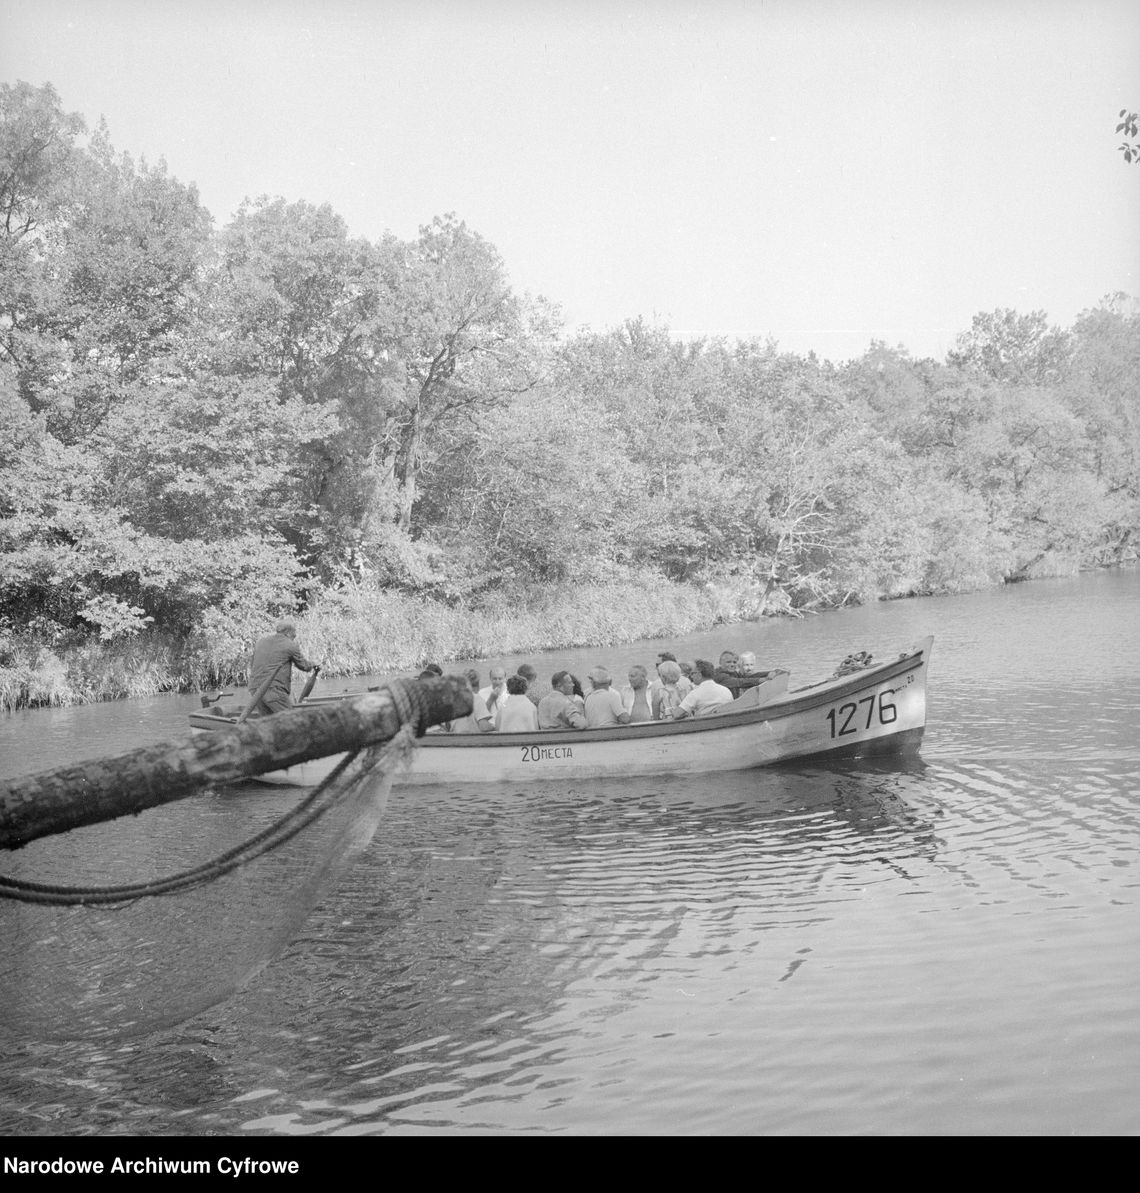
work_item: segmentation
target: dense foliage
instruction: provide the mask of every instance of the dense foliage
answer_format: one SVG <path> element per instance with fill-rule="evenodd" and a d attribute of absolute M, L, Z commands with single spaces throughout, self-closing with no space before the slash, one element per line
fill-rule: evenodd
<path fill-rule="evenodd" d="M 49 87 L 0 86 L 0 668 L 42 669 L 65 654 L 96 661 L 133 648 L 167 684 L 227 678 L 272 615 L 354 609 L 358 627 L 386 602 L 484 616 L 545 601 L 553 624 L 589 593 L 626 582 L 676 605 L 679 584 L 700 590 L 711 615 L 738 616 L 970 588 L 1133 557 L 1140 514 L 1140 308 L 1124 295 L 1111 296 L 1063 331 L 1038 312 L 980 313 L 942 364 L 880 343 L 842 367 L 782 352 L 771 342 L 682 341 L 637 319 L 609 332 L 565 335 L 552 308 L 513 291 L 498 252 L 453 215 L 435 219 L 412 241 L 355 239 L 330 207 L 261 197 L 216 231 L 193 186 L 113 151 L 104 127 L 90 136 Z"/>

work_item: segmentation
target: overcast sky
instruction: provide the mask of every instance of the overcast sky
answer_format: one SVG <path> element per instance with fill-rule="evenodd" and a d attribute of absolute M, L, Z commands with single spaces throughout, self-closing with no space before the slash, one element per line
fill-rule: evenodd
<path fill-rule="evenodd" d="M 435 215 L 453 212 L 500 249 L 516 288 L 542 294 L 562 307 L 568 327 L 607 328 L 639 315 L 683 333 L 774 336 L 783 349 L 841 360 L 860 355 L 874 338 L 940 359 L 980 310 L 1043 310 L 1062 327 L 1114 290 L 1140 297 L 1140 166 L 1125 166 L 1114 129 L 1121 108 L 1140 109 L 1140 1 L 1132 0 L 384 0 L 0 0 L 0 81 L 54 84 L 67 111 L 106 121 L 116 149 L 166 162 L 173 176 L 194 184 L 220 227 L 246 197 L 267 194 L 333 205 L 354 235 L 411 237 Z"/>

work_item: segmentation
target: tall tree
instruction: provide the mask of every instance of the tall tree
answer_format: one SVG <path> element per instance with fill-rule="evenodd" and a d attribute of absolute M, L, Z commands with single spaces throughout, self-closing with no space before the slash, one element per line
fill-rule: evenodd
<path fill-rule="evenodd" d="M 330 364 L 353 343 L 363 320 L 374 312 L 375 294 L 368 273 L 374 268 L 373 253 L 366 240 L 349 238 L 345 221 L 327 204 L 317 205 L 263 196 L 255 202 L 246 201 L 219 237 L 218 256 L 210 287 L 213 321 L 210 366 L 217 372 L 274 378 L 283 399 L 291 395 L 317 402 L 322 379 Z"/>
<path fill-rule="evenodd" d="M 388 234 L 377 247 L 375 307 L 329 370 L 325 386 L 338 396 L 355 437 L 359 463 L 370 473 L 372 497 L 392 503 L 387 509 L 361 509 L 362 528 L 370 521 L 393 522 L 403 533 L 418 534 L 425 528 L 414 519 L 419 491 L 441 454 L 476 433 L 482 415 L 532 387 L 542 374 L 553 329 L 553 315 L 541 301 L 523 301 L 512 292 L 499 252 L 451 215 L 435 219 L 409 244 Z"/>
<path fill-rule="evenodd" d="M 1071 349 L 1068 335 L 1055 326 L 1050 328 L 1045 311 L 1035 311 L 1023 316 L 1011 309 L 998 309 L 991 313 L 980 313 L 974 316 L 970 330 L 960 334 L 947 358 L 947 364 L 980 372 L 994 380 L 1033 385 L 1056 384 L 1064 374 Z"/>
<path fill-rule="evenodd" d="M 212 219 L 199 200 L 196 188 L 169 176 L 164 161 L 152 166 L 115 153 L 103 127 L 99 128 L 77 174 L 82 191 L 63 212 L 63 218 L 48 227 L 45 238 L 58 282 L 58 303 L 42 312 L 37 326 L 66 347 L 67 367 L 56 383 L 51 423 L 63 437 L 75 442 L 92 432 L 140 378 L 149 363 L 175 350 L 192 319 L 197 296 L 200 264 L 208 247 Z"/>
<path fill-rule="evenodd" d="M 58 95 L 49 83 L 37 89 L 21 81 L 14 85 L 0 84 L 0 318 L 0 361 L 15 366 L 20 395 L 33 407 L 48 403 L 51 379 L 64 359 L 60 345 L 36 326 L 39 315 L 58 300 L 43 243 L 45 228 L 69 201 L 75 190 L 77 168 L 81 155 L 74 141 L 86 128 L 79 115 L 63 113 Z"/>
<path fill-rule="evenodd" d="M 1096 558 L 1106 561 L 1125 557 L 1140 536 L 1140 408 L 1135 397 L 1140 390 L 1140 303 L 1120 293 L 1106 297 L 1097 307 L 1081 313 L 1073 327 L 1074 353 L 1072 367 L 1060 393 L 1067 407 L 1081 420 L 1091 446 L 1093 473 L 1107 494 L 1113 510 Z"/>

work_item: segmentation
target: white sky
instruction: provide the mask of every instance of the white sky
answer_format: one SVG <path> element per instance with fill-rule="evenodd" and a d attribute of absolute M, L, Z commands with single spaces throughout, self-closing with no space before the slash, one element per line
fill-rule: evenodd
<path fill-rule="evenodd" d="M 861 354 L 873 338 L 941 359 L 979 311 L 1042 309 L 1062 327 L 1111 291 L 1140 295 L 1140 166 L 1125 166 L 1114 130 L 1120 109 L 1140 110 L 1140 2 L 1134 0 L 404 0 L 0 0 L 0 82 L 50 83 L 91 128 L 104 115 L 115 149 L 166 162 L 176 178 L 193 183 L 221 227 L 246 195 L 331 203 L 354 235 L 411 237 L 435 215 L 452 211 L 499 248 L 516 288 L 542 294 L 562 307 L 568 326 L 603 329 L 640 314 L 680 332 L 773 335 L 786 350 L 840 360 Z"/>

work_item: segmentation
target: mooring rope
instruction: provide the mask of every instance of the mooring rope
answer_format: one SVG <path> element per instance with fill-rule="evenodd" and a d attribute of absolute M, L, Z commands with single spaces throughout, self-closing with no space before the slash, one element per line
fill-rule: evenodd
<path fill-rule="evenodd" d="M 330 790 L 361 752 L 357 750 L 349 753 L 320 784 L 295 807 L 260 833 L 207 863 L 162 879 L 108 887 L 72 887 L 41 884 L 0 876 L 0 897 L 24 902 L 68 906 L 126 903 L 145 897 L 176 893 L 206 884 L 276 849 L 319 819 L 345 795 L 347 790 Z M 401 722 L 401 730 L 382 747 L 370 767 L 387 766 L 393 753 L 403 753 L 421 730 L 427 707 L 426 696 L 405 681 L 395 681 L 388 687 Z"/>

